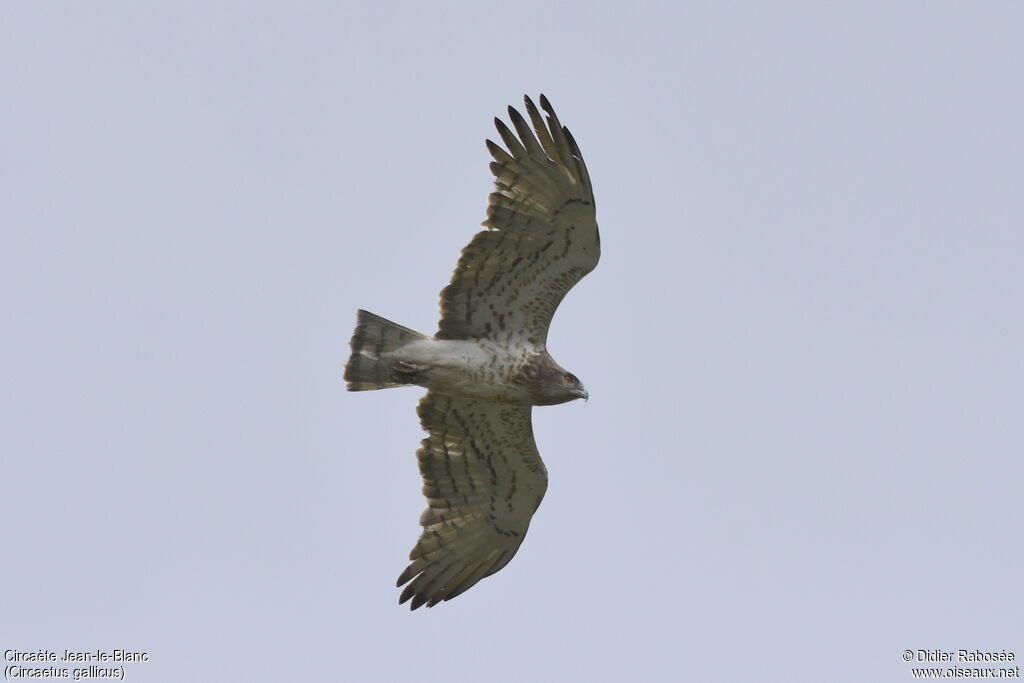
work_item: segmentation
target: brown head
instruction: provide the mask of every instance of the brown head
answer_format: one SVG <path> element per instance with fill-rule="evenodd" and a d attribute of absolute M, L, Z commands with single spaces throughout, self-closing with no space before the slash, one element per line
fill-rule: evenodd
<path fill-rule="evenodd" d="M 531 396 L 533 405 L 554 405 L 564 403 L 579 398 L 588 399 L 589 395 L 582 383 L 576 376 L 560 367 L 546 351 L 533 356 L 523 367 L 516 381 L 526 386 Z"/>

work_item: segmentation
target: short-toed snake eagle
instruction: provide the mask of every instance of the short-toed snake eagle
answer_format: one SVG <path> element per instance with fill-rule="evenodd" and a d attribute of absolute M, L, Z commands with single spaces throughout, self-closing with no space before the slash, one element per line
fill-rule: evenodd
<path fill-rule="evenodd" d="M 490 196 L 484 227 L 463 251 L 450 283 L 442 292 L 440 330 L 432 338 L 360 309 L 345 374 L 349 390 L 356 391 L 411 385 L 427 387 L 417 411 L 427 433 L 417 453 L 428 506 L 419 520 L 424 529 L 397 584 L 409 583 L 400 596 L 400 604 L 411 599 L 411 609 L 451 599 L 505 566 L 516 553 L 547 488 L 547 475 L 532 433 L 531 412 L 534 405 L 553 405 L 589 396 L 580 381 L 553 360 L 545 348 L 551 318 L 567 292 L 598 263 L 600 247 L 591 182 L 577 144 L 542 94 L 544 119 L 528 96 L 524 101 L 532 127 L 512 106 L 507 109 L 515 134 L 498 118 L 494 122 L 507 150 L 487 139 L 496 189 Z"/>

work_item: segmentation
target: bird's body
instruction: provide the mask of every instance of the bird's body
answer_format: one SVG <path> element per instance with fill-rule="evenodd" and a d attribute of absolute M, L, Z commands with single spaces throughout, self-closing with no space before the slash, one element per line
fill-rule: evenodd
<path fill-rule="evenodd" d="M 415 342 L 396 352 L 396 361 L 409 365 L 419 376 L 418 385 L 440 393 L 486 401 L 532 405 L 531 399 L 523 384 L 514 381 L 529 356 L 536 352 L 526 348 L 505 348 L 490 340 L 448 340 L 426 339 Z"/>
<path fill-rule="evenodd" d="M 399 601 L 412 600 L 412 609 L 450 599 L 506 565 L 518 549 L 547 487 L 547 473 L 532 439 L 531 406 L 557 404 L 589 396 L 580 381 L 554 361 L 545 347 L 551 316 L 568 290 L 597 264 L 600 250 L 591 183 L 577 146 L 543 95 L 540 101 L 548 116 L 546 125 L 530 98 L 525 100 L 534 131 L 511 106 L 508 111 L 519 138 L 498 120 L 494 120 L 508 151 L 487 140 L 497 190 L 491 194 L 485 227 L 463 251 L 450 284 L 441 293 L 442 316 L 438 333 L 433 338 L 360 310 L 344 376 L 352 392 L 416 384 L 429 390 L 417 409 L 427 435 L 417 453 L 429 508 L 420 516 L 423 532 L 398 583 L 410 582 Z"/>
<path fill-rule="evenodd" d="M 491 402 L 525 405 L 547 405 L 554 404 L 543 396 L 539 396 L 529 380 L 539 371 L 549 367 L 562 378 L 568 373 L 556 365 L 546 349 L 521 341 L 515 344 L 504 344 L 488 339 L 437 339 L 414 333 L 402 344 L 389 348 L 383 340 L 390 329 L 406 329 L 366 311 L 360 311 L 352 346 L 354 355 L 359 357 L 350 372 L 350 390 L 387 388 L 379 385 L 418 385 L 439 393 Z M 377 372 L 387 372 L 387 376 L 369 377 L 364 384 L 359 384 L 356 364 L 368 357 Z M 558 404 L 580 396 L 576 393 L 569 392 L 559 396 Z M 367 346 L 374 346 L 372 353 Z"/>

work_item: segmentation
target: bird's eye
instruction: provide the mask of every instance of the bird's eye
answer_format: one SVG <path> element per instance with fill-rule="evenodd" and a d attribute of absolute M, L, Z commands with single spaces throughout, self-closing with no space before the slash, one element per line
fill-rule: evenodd
<path fill-rule="evenodd" d="M 572 375 L 567 375 L 565 376 L 564 377 L 564 382 L 568 384 L 569 384 L 573 383 L 574 379 L 573 379 Z"/>

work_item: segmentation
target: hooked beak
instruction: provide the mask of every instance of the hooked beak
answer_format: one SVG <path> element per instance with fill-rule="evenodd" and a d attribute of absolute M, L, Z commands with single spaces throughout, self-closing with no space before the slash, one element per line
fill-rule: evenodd
<path fill-rule="evenodd" d="M 576 394 L 580 397 L 582 397 L 585 401 L 586 402 L 589 398 L 589 394 L 586 389 L 585 389 L 581 387 L 580 389 L 576 391 Z"/>

